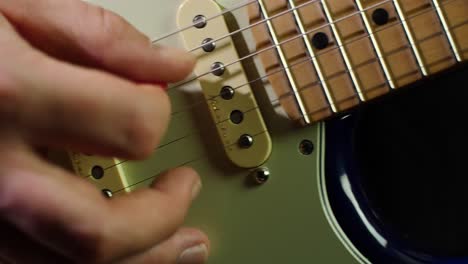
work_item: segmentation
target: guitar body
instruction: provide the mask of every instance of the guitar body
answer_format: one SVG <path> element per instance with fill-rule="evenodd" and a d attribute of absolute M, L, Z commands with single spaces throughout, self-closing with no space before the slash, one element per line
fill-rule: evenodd
<path fill-rule="evenodd" d="M 270 135 L 272 149 L 268 158 L 259 168 L 267 169 L 270 177 L 264 182 L 254 181 L 259 169 L 236 166 L 227 157 L 206 103 L 196 103 L 204 100 L 199 82 L 193 82 L 179 89 L 169 89 L 174 114 L 166 136 L 152 156 L 142 161 L 127 161 L 95 157 L 76 153 L 71 156 L 75 171 L 102 190 L 108 190 L 115 195 L 121 195 L 146 186 L 151 183 L 156 175 L 170 168 L 181 166 L 192 166 L 202 177 L 203 189 L 190 211 L 185 225 L 199 228 L 208 234 L 212 243 L 212 254 L 208 263 L 236 264 L 243 263 L 386 263 L 429 263 L 437 259 L 425 259 L 415 255 L 407 254 L 405 247 L 393 247 L 386 233 L 380 231 L 379 224 L 361 217 L 372 212 L 359 206 L 365 199 L 357 192 L 354 198 L 353 187 L 359 188 L 359 173 L 353 171 L 356 161 L 350 158 L 352 140 L 343 133 L 352 132 L 356 124 L 355 115 L 339 117 L 329 122 L 299 127 L 283 114 L 278 113 L 263 85 L 252 84 L 252 88 Z M 94 3 L 117 12 L 152 39 L 180 29 L 180 9 L 185 0 L 90 0 Z M 180 33 L 165 39 L 160 43 L 187 49 L 186 41 Z M 234 12 L 239 28 L 249 26 L 249 21 L 247 12 Z M 241 55 L 254 40 L 244 35 L 233 40 L 237 43 L 248 43 L 244 47 L 240 44 L 236 47 Z M 105 171 L 104 178 L 96 179 L 89 176 L 94 166 L 101 166 Z M 227 8 L 241 3 L 234 0 L 217 0 L 218 4 Z M 250 75 L 249 64 L 245 63 L 244 67 Z"/>
<path fill-rule="evenodd" d="M 289 119 L 279 117 L 272 109 L 263 109 L 264 116 L 268 123 L 273 140 L 273 149 L 271 157 L 264 166 L 268 168 L 271 174 L 268 182 L 260 186 L 251 185 L 251 170 L 237 168 L 226 159 L 212 124 L 206 104 L 200 104 L 192 111 L 188 111 L 173 118 L 165 140 L 160 145 L 166 145 L 145 161 L 124 163 L 121 168 L 125 173 L 129 185 L 139 182 L 172 167 L 183 165 L 191 166 L 202 176 L 203 190 L 192 207 L 186 225 L 198 227 L 208 234 L 213 245 L 210 263 L 236 264 L 243 263 L 278 263 L 303 262 L 310 260 L 319 263 L 351 263 L 356 262 L 341 241 L 342 232 L 332 224 L 333 218 L 324 193 L 323 171 L 324 143 L 324 125 L 320 124 L 304 129 L 294 129 Z M 177 30 L 176 18 L 178 9 L 183 1 L 179 0 L 164 1 L 148 0 L 115 0 L 111 1 L 96 1 L 101 5 L 114 11 L 123 16 L 150 37 L 155 37 Z M 194 103 L 193 95 L 182 92 L 170 92 L 174 110 Z M 298 148 L 303 140 L 310 140 L 315 144 L 314 151 L 311 155 L 302 155 Z M 184 47 L 179 37 L 169 44 L 180 47 Z M 150 179 L 132 188 L 144 187 L 154 179 Z M 184 139 L 174 142 L 177 138 L 185 136 Z"/>
<path fill-rule="evenodd" d="M 459 123 L 468 113 L 462 102 L 468 98 L 468 93 L 465 88 L 467 67 L 462 67 L 454 71 L 448 72 L 420 85 L 411 88 L 394 97 L 389 97 L 360 109 L 344 119 L 337 119 L 327 123 L 326 160 L 326 176 L 330 202 L 340 225 L 355 246 L 373 263 L 468 263 L 467 250 L 465 239 L 468 232 L 466 225 L 468 214 L 464 208 L 467 200 L 464 189 L 468 181 L 464 164 L 468 142 L 465 136 L 468 132 L 467 127 Z M 431 111 L 425 110 L 428 105 L 432 106 Z"/>

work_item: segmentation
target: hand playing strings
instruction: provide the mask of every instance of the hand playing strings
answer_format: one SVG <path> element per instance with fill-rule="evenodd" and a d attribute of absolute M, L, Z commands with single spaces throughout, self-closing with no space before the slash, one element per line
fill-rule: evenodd
<path fill-rule="evenodd" d="M 145 158 L 154 150 L 165 131 L 170 117 L 170 101 L 160 83 L 176 82 L 190 73 L 194 65 L 194 59 L 183 52 L 165 47 L 152 47 L 149 40 L 117 15 L 78 0 L 2 0 L 0 4 L 0 263 L 203 263 L 209 252 L 209 239 L 199 230 L 180 227 L 191 202 L 200 190 L 200 179 L 192 169 L 182 168 L 163 173 L 151 188 L 107 201 L 96 188 L 67 172 L 46 162 L 35 154 L 32 146 L 69 148 L 81 152 L 135 159 Z"/>

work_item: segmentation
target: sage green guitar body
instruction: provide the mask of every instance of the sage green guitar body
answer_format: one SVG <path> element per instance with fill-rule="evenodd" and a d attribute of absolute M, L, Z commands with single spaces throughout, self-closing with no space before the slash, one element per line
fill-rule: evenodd
<path fill-rule="evenodd" d="M 212 253 L 209 262 L 218 264 L 261 263 L 277 264 L 292 263 L 361 263 L 366 261 L 348 241 L 338 225 L 329 206 L 326 193 L 323 163 L 324 151 L 324 125 L 320 124 L 304 128 L 293 126 L 291 121 L 275 112 L 262 86 L 252 86 L 271 136 L 273 152 L 263 167 L 269 168 L 270 174 L 269 181 L 260 185 L 251 184 L 252 169 L 241 169 L 233 165 L 226 156 L 205 103 L 197 104 L 185 111 L 174 115 L 166 136 L 153 156 L 143 161 L 123 162 L 118 168 L 126 183 L 133 189 L 144 187 L 154 180 L 153 176 L 169 168 L 180 166 L 190 166 L 197 170 L 202 177 L 203 187 L 200 197 L 195 201 L 185 225 L 199 228 L 207 233 L 212 243 Z M 183 0 L 92 0 L 94 2 L 118 13 L 150 37 L 154 38 L 177 30 L 176 13 Z M 181 89 L 169 89 L 174 109 L 184 109 L 204 98 L 200 95 L 185 92 Z M 300 152 L 299 145 L 304 140 L 311 140 L 316 147 L 312 155 L 305 155 Z M 176 35 L 167 40 L 166 44 L 183 47 L 182 39 Z M 220 5 L 240 4 L 241 1 L 220 1 Z M 95 183 L 104 188 L 105 184 Z"/>

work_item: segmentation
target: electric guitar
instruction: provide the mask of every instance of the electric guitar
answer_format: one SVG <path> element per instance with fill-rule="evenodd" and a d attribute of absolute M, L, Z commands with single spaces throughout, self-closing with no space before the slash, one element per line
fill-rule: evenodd
<path fill-rule="evenodd" d="M 75 173 L 91 182 L 109 198 L 149 185 L 159 173 L 173 167 L 191 166 L 201 174 L 204 188 L 189 214 L 186 224 L 201 229 L 209 235 L 213 246 L 209 263 L 235 264 L 248 263 L 468 263 L 468 259 L 433 254 L 399 241 L 405 240 L 382 227 L 357 183 L 359 171 L 351 169 L 354 156 L 346 149 L 352 142 L 342 135 L 353 133 L 347 124 L 353 120 L 352 112 L 390 94 L 395 94 L 446 70 L 454 69 L 468 59 L 468 0 L 111 0 L 90 0 L 94 3 L 116 12 L 154 40 L 153 45 L 170 45 L 187 49 L 199 58 L 194 73 L 184 81 L 170 85 L 168 91 L 173 104 L 171 125 L 164 140 L 147 160 L 139 161 L 100 157 L 82 153 L 69 153 Z"/>

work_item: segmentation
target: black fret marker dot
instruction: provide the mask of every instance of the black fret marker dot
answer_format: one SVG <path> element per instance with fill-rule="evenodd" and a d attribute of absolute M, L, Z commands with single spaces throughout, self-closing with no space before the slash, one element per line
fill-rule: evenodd
<path fill-rule="evenodd" d="M 373 18 L 374 23 L 380 26 L 387 24 L 389 21 L 389 14 L 385 9 L 379 8 L 374 11 L 372 15 L 372 20 Z"/>
<path fill-rule="evenodd" d="M 328 47 L 329 42 L 329 38 L 328 37 L 325 33 L 321 32 L 317 33 L 312 37 L 312 43 L 315 48 L 319 50 L 326 49 L 324 48 Z"/>

